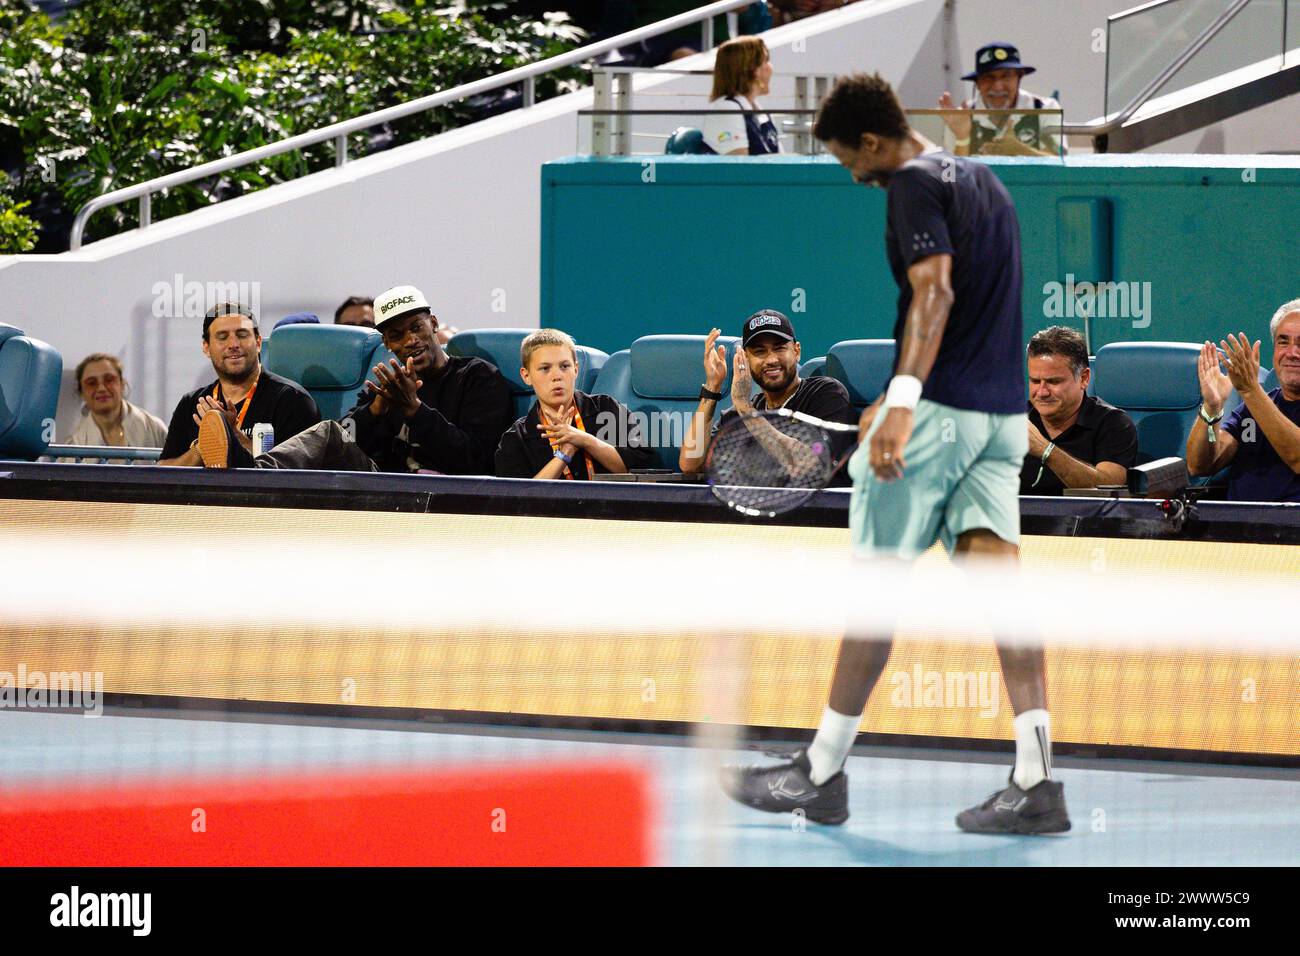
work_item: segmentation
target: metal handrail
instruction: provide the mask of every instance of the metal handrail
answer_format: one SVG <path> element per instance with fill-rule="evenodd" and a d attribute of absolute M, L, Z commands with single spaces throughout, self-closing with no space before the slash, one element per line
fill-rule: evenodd
<path fill-rule="evenodd" d="M 47 446 L 46 455 L 55 459 L 68 457 L 78 459 L 77 463 L 81 463 L 81 459 L 90 458 L 153 461 L 160 460 L 162 448 L 138 446 L 108 446 L 57 444 L 52 443 Z"/>
<path fill-rule="evenodd" d="M 1067 135 L 1086 135 L 1094 137 L 1104 136 L 1118 129 L 1162 87 L 1202 48 L 1228 24 L 1252 0 L 1235 0 L 1234 4 L 1221 14 L 1131 100 L 1127 106 L 1112 118 L 1086 124 L 1062 124 L 1060 132 Z M 1152 3 L 1144 5 L 1143 9 L 1160 5 L 1171 0 L 1157 0 Z M 1134 11 L 1126 11 L 1107 19 L 1113 20 L 1118 19 Z"/>
<path fill-rule="evenodd" d="M 1108 16 L 1108 22 L 1115 22 L 1147 11 L 1153 8 L 1166 5 L 1170 3 L 1183 2 L 1183 0 L 1150 0 L 1147 2 L 1112 15 Z"/>
<path fill-rule="evenodd" d="M 85 227 L 94 212 L 137 198 L 140 204 L 139 230 L 151 224 L 150 198 L 152 193 L 202 179 L 274 156 L 315 145 L 332 139 L 336 141 L 336 167 L 341 169 L 347 163 L 347 136 L 363 130 L 522 81 L 524 85 L 524 106 L 533 104 L 533 82 L 536 77 L 593 59 L 623 47 L 643 41 L 702 21 L 702 46 L 712 48 L 712 21 L 714 17 L 750 6 L 754 0 L 719 0 L 713 3 L 560 55 L 400 104 L 304 133 L 270 144 L 103 194 L 88 202 L 78 211 L 71 230 L 70 250 L 81 249 Z"/>

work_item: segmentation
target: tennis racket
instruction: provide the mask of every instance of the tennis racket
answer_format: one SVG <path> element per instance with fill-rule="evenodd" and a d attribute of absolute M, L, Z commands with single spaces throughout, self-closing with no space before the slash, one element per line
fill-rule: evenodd
<path fill-rule="evenodd" d="M 735 416 L 722 427 L 714 437 L 706 457 L 707 482 L 716 497 L 734 511 L 753 517 L 775 517 L 800 507 L 827 485 L 856 449 L 856 443 L 836 464 L 832 450 L 830 433 L 857 433 L 858 425 L 825 421 L 804 413 L 782 408 Z"/>

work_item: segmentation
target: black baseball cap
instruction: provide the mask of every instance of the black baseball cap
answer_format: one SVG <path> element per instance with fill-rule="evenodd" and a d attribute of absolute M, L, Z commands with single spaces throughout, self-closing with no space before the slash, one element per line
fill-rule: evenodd
<path fill-rule="evenodd" d="M 229 315 L 240 315 L 250 319 L 255 330 L 260 334 L 257 317 L 252 309 L 239 303 L 226 301 L 212 306 L 205 314 L 202 329 L 202 338 L 207 341 L 209 327 L 215 319 Z"/>
<path fill-rule="evenodd" d="M 756 312 L 745 321 L 742 336 L 742 348 L 747 348 L 751 341 L 759 335 L 771 334 L 788 341 L 796 341 L 795 331 L 788 317 L 780 311 L 767 309 Z"/>

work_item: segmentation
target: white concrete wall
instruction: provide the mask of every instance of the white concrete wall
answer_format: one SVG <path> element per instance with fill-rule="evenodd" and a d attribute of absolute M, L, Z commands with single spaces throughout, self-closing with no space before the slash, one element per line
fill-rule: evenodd
<path fill-rule="evenodd" d="M 1146 153 L 1246 154 L 1285 152 L 1292 153 L 1300 152 L 1300 95 L 1295 95 L 1235 116 L 1225 121 L 1174 138 L 1139 151 Z"/>
<path fill-rule="evenodd" d="M 60 256 L 19 256 L 0 261 L 0 318 L 60 348 L 69 369 L 59 416 L 59 438 L 71 431 L 78 408 L 70 380 L 70 367 L 91 350 L 122 355 L 135 401 L 166 419 L 180 394 L 212 376 L 199 348 L 200 310 L 186 318 L 168 317 L 180 308 L 156 292 L 175 281 L 247 283 L 257 288 L 265 332 L 284 314 L 309 309 L 328 321 L 336 304 L 349 294 L 375 294 L 391 284 L 412 283 L 423 289 L 443 321 L 464 328 L 538 324 L 540 164 L 588 149 L 589 131 L 580 128 L 576 110 L 591 107 L 591 92 L 582 92 L 352 163 L 345 170 L 325 172 Z M 778 73 L 879 70 L 898 87 L 906 106 L 931 107 L 944 89 L 969 90 L 955 78 L 972 67 L 976 47 L 991 40 L 1013 41 L 1039 70 L 1027 87 L 1044 94 L 1059 90 L 1070 120 L 1088 120 L 1100 113 L 1105 56 L 1095 51 L 1093 30 L 1104 26 L 1106 15 L 1131 5 L 1128 0 L 863 0 L 846 8 L 769 32 L 767 38 Z M 640 77 L 638 90 L 687 95 L 636 99 L 636 108 L 701 108 L 706 77 Z M 663 133 L 682 122 L 698 126 L 699 118 L 668 118 L 634 128 Z M 712 55 L 700 55 L 674 66 L 708 68 Z M 659 152 L 660 141 L 638 138 L 636 150 Z M 599 255 L 594 248 L 570 250 L 572 255 Z M 774 95 L 772 108 L 792 102 Z"/>

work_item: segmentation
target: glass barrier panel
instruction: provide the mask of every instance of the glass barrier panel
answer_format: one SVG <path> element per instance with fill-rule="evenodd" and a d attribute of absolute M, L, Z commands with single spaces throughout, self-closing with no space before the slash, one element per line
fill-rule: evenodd
<path fill-rule="evenodd" d="M 982 156 L 1062 157 L 1067 150 L 1060 129 L 1063 122 L 1063 110 L 997 110 L 985 109 L 930 110 L 907 110 L 909 124 L 923 136 L 955 155 Z"/>
<path fill-rule="evenodd" d="M 1218 17 L 1232 5 L 1233 0 L 1178 0 L 1143 8 L 1108 21 L 1107 68 L 1104 111 L 1108 116 L 1125 108 L 1142 89 L 1157 76 Z M 1295 0 L 1253 0 L 1153 95 L 1166 95 L 1281 53 L 1284 12 L 1287 6 L 1297 7 Z"/>
<path fill-rule="evenodd" d="M 1067 152 L 1060 128 L 1064 120 L 1062 110 L 960 110 L 921 109 L 907 111 L 908 121 L 921 135 L 955 155 L 994 156 L 1060 157 Z M 578 155 L 627 155 L 712 154 L 703 145 L 702 131 L 710 115 L 736 115 L 734 110 L 702 109 L 626 110 L 615 114 L 597 110 L 580 110 L 576 145 Z M 772 110 L 764 112 L 779 132 L 781 153 L 799 155 L 818 155 L 826 150 L 811 134 L 814 110 Z"/>
<path fill-rule="evenodd" d="M 1287 65 L 1300 62 L 1300 0 L 1288 0 L 1284 11 L 1285 21 L 1285 42 L 1284 47 L 1287 52 Z"/>

